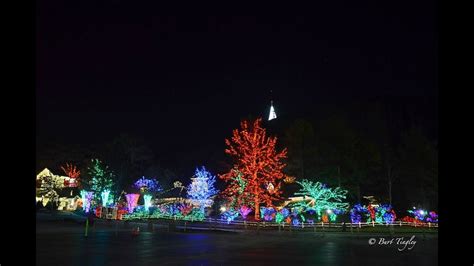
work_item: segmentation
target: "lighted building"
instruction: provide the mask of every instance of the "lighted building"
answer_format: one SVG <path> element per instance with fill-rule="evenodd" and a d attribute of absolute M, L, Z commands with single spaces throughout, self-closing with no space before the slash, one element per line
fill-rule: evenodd
<path fill-rule="evenodd" d="M 49 169 L 46 168 L 36 175 L 36 198 L 37 202 L 41 202 L 45 206 L 50 201 L 55 201 L 58 207 L 58 210 L 75 210 L 77 207 L 79 197 L 74 197 L 72 190 L 66 193 L 68 195 L 64 195 L 66 191 L 65 192 L 64 188 L 73 188 L 77 186 L 75 179 L 67 176 L 62 176 L 53 174 Z"/>

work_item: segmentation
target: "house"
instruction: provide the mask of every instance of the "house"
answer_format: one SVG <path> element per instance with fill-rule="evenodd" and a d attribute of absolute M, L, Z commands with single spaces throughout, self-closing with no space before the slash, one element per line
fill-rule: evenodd
<path fill-rule="evenodd" d="M 69 192 L 64 190 L 64 188 L 72 188 L 77 187 L 76 179 L 66 176 L 62 176 L 53 174 L 48 168 L 46 168 L 36 175 L 36 202 L 40 201 L 44 207 L 50 201 L 54 201 L 57 205 L 59 210 L 75 210 L 77 206 L 78 200 L 80 200 L 80 197 L 72 195 L 72 190 Z"/>

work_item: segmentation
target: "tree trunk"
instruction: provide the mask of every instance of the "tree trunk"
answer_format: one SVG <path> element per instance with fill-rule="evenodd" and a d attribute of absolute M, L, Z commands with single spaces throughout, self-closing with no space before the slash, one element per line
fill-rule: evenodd
<path fill-rule="evenodd" d="M 258 188 L 255 188 L 254 191 L 254 197 L 255 215 L 255 220 L 260 220 L 260 210 L 259 205 L 260 205 L 258 193 Z M 253 180 L 255 183 L 257 178 L 257 173 L 254 173 Z"/>
<path fill-rule="evenodd" d="M 255 205 L 254 203 L 255 209 L 255 220 L 258 220 L 256 221 L 260 220 L 260 212 L 259 201 L 258 197 L 255 197 Z"/>

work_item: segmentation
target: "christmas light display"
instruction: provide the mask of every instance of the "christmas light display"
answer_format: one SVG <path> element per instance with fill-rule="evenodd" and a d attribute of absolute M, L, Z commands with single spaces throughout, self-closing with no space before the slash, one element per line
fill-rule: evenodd
<path fill-rule="evenodd" d="M 367 208 L 368 212 L 367 222 L 375 221 L 375 216 L 376 210 L 374 206 L 370 204 L 369 204 Z"/>
<path fill-rule="evenodd" d="M 347 210 L 350 204 L 342 201 L 346 198 L 347 191 L 337 187 L 334 189 L 327 187 L 326 185 L 319 182 L 314 183 L 314 182 L 305 179 L 300 182 L 298 180 L 296 183 L 300 184 L 302 188 L 294 194 L 303 196 L 304 200 L 303 201 L 299 201 L 292 205 L 300 208 L 304 211 L 314 210 L 318 215 L 320 218 L 322 214 L 328 210 L 331 210 L 333 215 L 341 214 Z M 334 215 L 332 219 L 335 219 Z"/>
<path fill-rule="evenodd" d="M 386 224 L 390 224 L 394 222 L 396 218 L 396 214 L 394 210 L 392 208 L 391 210 L 385 213 L 383 217 L 383 219 Z"/>
<path fill-rule="evenodd" d="M 140 192 L 145 193 L 152 193 L 162 191 L 162 189 L 157 180 L 155 179 L 148 179 L 143 176 L 142 178 L 138 180 L 134 183 L 134 187 L 140 190 Z"/>
<path fill-rule="evenodd" d="M 327 223 L 329 222 L 328 215 L 327 214 L 323 214 L 321 218 L 322 222 Z"/>
<path fill-rule="evenodd" d="M 267 186 L 267 190 L 271 193 L 273 192 L 274 188 L 273 184 L 271 183 L 270 182 Z"/>
<path fill-rule="evenodd" d="M 59 194 L 54 190 L 50 190 L 43 195 L 42 199 L 42 203 L 45 208 L 46 206 L 49 201 L 53 201 L 58 199 L 59 198 Z"/>
<path fill-rule="evenodd" d="M 431 211 L 430 213 L 429 211 L 429 217 L 426 218 L 426 221 L 429 222 L 434 223 L 438 223 L 438 215 L 435 211 Z"/>
<path fill-rule="evenodd" d="M 265 212 L 267 208 L 265 207 L 260 207 L 260 217 L 262 220 L 265 215 Z"/>
<path fill-rule="evenodd" d="M 291 219 L 292 221 L 296 219 L 297 219 L 299 223 L 299 221 L 305 222 L 306 219 L 303 212 L 303 208 L 298 207 L 294 207 L 289 214 L 289 218 L 291 215 Z"/>
<path fill-rule="evenodd" d="M 300 224 L 300 220 L 299 222 L 298 218 L 293 218 L 292 221 L 292 225 L 294 226 L 298 226 Z"/>
<path fill-rule="evenodd" d="M 48 186 L 52 186 L 56 188 L 63 188 L 64 186 L 64 180 L 59 177 L 61 176 L 54 175 L 48 168 L 44 168 L 40 173 L 38 173 L 36 177 L 37 181 L 40 181 L 39 187 Z"/>
<path fill-rule="evenodd" d="M 331 222 L 335 222 L 338 215 L 342 214 L 342 211 L 341 211 L 337 209 L 336 210 L 332 211 L 334 210 L 328 210 L 327 213 L 329 217 L 329 219 Z"/>
<path fill-rule="evenodd" d="M 211 207 L 213 203 L 212 197 L 216 195 L 218 191 L 214 186 L 215 180 L 216 182 L 215 176 L 211 175 L 211 173 L 206 170 L 204 166 L 200 169 L 196 168 L 195 177 L 190 179 L 193 180 L 189 186 L 188 185 L 187 192 L 188 198 L 196 205 L 198 205 L 202 210 L 206 207 Z"/>
<path fill-rule="evenodd" d="M 114 178 L 112 171 L 108 170 L 108 166 L 107 166 L 97 159 L 91 159 L 92 163 L 91 165 L 88 169 L 89 174 L 92 178 L 90 182 L 91 189 L 96 193 L 100 193 L 100 191 L 109 190 L 111 190 L 114 184 L 113 178 Z"/>
<path fill-rule="evenodd" d="M 77 187 L 79 184 L 79 180 L 80 172 L 75 165 L 67 163 L 66 162 L 66 166 L 61 166 L 61 168 L 66 175 L 71 179 L 68 180 L 64 179 L 64 186 L 69 187 Z"/>
<path fill-rule="evenodd" d="M 246 205 L 253 206 L 252 198 L 250 194 L 251 193 L 246 192 L 245 190 L 247 183 L 242 177 L 243 175 L 241 172 L 236 169 L 232 169 L 233 172 L 234 170 L 234 177 L 231 178 L 235 185 L 239 186 L 238 187 L 234 196 L 230 198 L 229 207 L 232 208 L 236 208 L 237 206 Z"/>
<path fill-rule="evenodd" d="M 241 122 L 241 130 L 234 130 L 232 138 L 225 141 L 228 148 L 224 151 L 234 158 L 234 168 L 226 174 L 218 176 L 229 184 L 222 194 L 228 198 L 229 202 L 234 202 L 237 197 L 237 207 L 249 203 L 255 209 L 255 220 L 260 220 L 260 204 L 264 203 L 268 206 L 273 206 L 273 201 L 280 199 L 281 192 L 280 190 L 281 182 L 286 176 L 282 171 L 285 165 L 282 161 L 286 156 L 286 149 L 280 152 L 276 152 L 276 137 L 267 137 L 265 129 L 261 127 L 262 118 L 255 120 L 251 125 L 246 121 Z M 239 174 L 242 181 L 239 183 L 236 178 Z M 245 183 L 242 193 L 238 193 L 242 188 L 242 182 Z M 272 183 L 272 189 L 268 191 L 267 186 Z"/>
<path fill-rule="evenodd" d="M 281 212 L 277 212 L 275 216 L 275 222 L 279 224 L 282 223 L 285 217 L 284 216 Z"/>
<path fill-rule="evenodd" d="M 81 190 L 80 194 L 81 194 L 82 203 L 82 207 L 85 212 L 87 213 L 90 211 L 91 203 L 91 202 L 93 198 L 94 193 L 90 191 Z"/>
<path fill-rule="evenodd" d="M 165 212 L 171 216 L 176 216 L 181 215 L 181 212 L 179 208 L 180 208 L 181 204 L 172 204 L 165 206 L 167 207 Z"/>
<path fill-rule="evenodd" d="M 37 180 L 37 196 L 41 196 L 44 207 L 50 201 L 55 201 L 59 199 L 59 195 L 56 191 L 64 188 L 65 181 L 69 177 L 63 177 L 56 175 L 49 171 L 50 170 L 46 168 L 38 174 L 36 178 Z"/>
<path fill-rule="evenodd" d="M 193 209 L 192 205 L 188 205 L 184 204 L 178 207 L 182 216 L 186 217 L 189 213 L 190 214 Z"/>
<path fill-rule="evenodd" d="M 102 207 L 97 206 L 94 211 L 95 215 L 95 216 L 100 218 L 102 215 Z"/>
<path fill-rule="evenodd" d="M 408 210 L 409 213 L 413 215 L 414 215 L 415 218 L 420 221 L 425 221 L 425 219 L 428 214 L 429 213 L 421 209 L 415 209 L 413 210 Z"/>
<path fill-rule="evenodd" d="M 189 218 L 192 220 L 196 220 L 201 221 L 205 219 L 205 213 L 199 208 L 193 208 L 193 209 L 190 215 L 188 215 L 188 219 Z"/>
<path fill-rule="evenodd" d="M 128 212 L 130 213 L 123 215 L 123 217 L 125 220 L 136 219 L 146 219 L 151 217 L 151 216 L 147 210 L 142 206 L 137 206 L 132 213 Z"/>
<path fill-rule="evenodd" d="M 381 205 L 375 208 L 375 222 L 380 223 L 384 223 L 384 222 L 388 224 L 392 223 L 395 221 L 396 215 L 394 211 L 390 205 L 386 204 L 382 205 Z"/>
<path fill-rule="evenodd" d="M 245 206 L 241 206 L 239 210 L 240 214 L 244 220 L 248 217 L 246 216 L 253 210 L 249 207 L 244 205 Z"/>
<path fill-rule="evenodd" d="M 362 217 L 363 217 L 367 216 L 369 212 L 368 209 L 360 204 L 355 204 L 357 205 L 354 205 L 350 212 L 350 216 L 352 224 L 353 223 L 357 223 L 362 222 Z"/>
<path fill-rule="evenodd" d="M 423 222 L 415 218 L 408 216 L 406 216 L 402 218 L 401 221 L 404 222 L 410 223 L 414 223 L 418 224 Z"/>
<path fill-rule="evenodd" d="M 420 222 L 424 222 L 437 223 L 438 221 L 438 215 L 436 212 L 432 211 L 429 212 L 421 209 L 417 209 L 415 208 L 412 210 L 408 210 L 408 214 L 409 213 L 414 216 L 414 220 L 416 220 Z"/>
<path fill-rule="evenodd" d="M 226 221 L 227 221 L 228 224 L 233 221 L 237 216 L 238 218 L 239 212 L 234 211 L 233 209 L 228 209 L 230 210 L 225 211 L 221 216 L 222 219 Z"/>
<path fill-rule="evenodd" d="M 101 193 L 102 202 L 102 206 L 105 207 L 106 207 L 109 200 L 110 190 L 107 189 L 105 190 Z"/>
<path fill-rule="evenodd" d="M 281 213 L 284 218 L 288 217 L 290 215 L 290 211 L 286 208 L 283 208 L 278 212 Z"/>
<path fill-rule="evenodd" d="M 144 196 L 144 206 L 145 210 L 149 211 L 149 210 L 151 206 L 152 195 L 147 195 L 149 194 L 145 195 Z"/>
<path fill-rule="evenodd" d="M 140 194 L 126 194 L 127 204 L 129 214 L 130 213 L 132 213 L 137 205 Z"/>
<path fill-rule="evenodd" d="M 272 221 L 275 217 L 276 212 L 274 208 L 270 207 L 261 207 L 260 211 L 261 215 L 261 219 L 262 218 L 266 221 Z"/>
<path fill-rule="evenodd" d="M 168 215 L 166 212 L 166 208 L 164 206 L 160 206 L 156 208 L 151 212 L 151 213 L 150 217 L 153 218 L 162 218 Z"/>

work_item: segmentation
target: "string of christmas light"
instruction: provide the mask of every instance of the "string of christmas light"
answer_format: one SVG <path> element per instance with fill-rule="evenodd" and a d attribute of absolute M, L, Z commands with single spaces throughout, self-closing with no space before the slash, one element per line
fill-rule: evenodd
<path fill-rule="evenodd" d="M 355 205 L 354 205 L 350 212 L 350 216 L 352 224 L 353 223 L 357 223 L 362 222 L 362 218 L 368 215 L 369 211 L 368 211 L 367 207 L 360 205 L 362 204 L 357 204 Z"/>
<path fill-rule="evenodd" d="M 89 174 L 92 178 L 90 182 L 91 189 L 96 193 L 99 193 L 105 190 L 112 190 L 114 183 L 114 176 L 113 172 L 109 170 L 107 166 L 97 159 L 91 159 L 91 165 L 88 169 Z"/>
<path fill-rule="evenodd" d="M 79 184 L 79 180 L 80 172 L 75 165 L 67 163 L 66 162 L 66 166 L 61 166 L 61 168 L 66 175 L 70 178 L 74 180 L 75 181 L 64 180 L 64 186 L 69 187 L 77 187 Z"/>
<path fill-rule="evenodd" d="M 236 211 L 232 209 L 230 209 L 221 214 L 221 218 L 226 221 L 227 221 L 228 224 L 233 221 L 234 221 L 237 216 L 238 218 L 239 212 Z"/>
<path fill-rule="evenodd" d="M 129 213 L 132 213 L 137 205 L 140 194 L 126 194 L 126 195 L 128 210 Z"/>
<path fill-rule="evenodd" d="M 106 207 L 108 203 L 109 200 L 110 190 L 107 189 L 105 190 L 101 193 L 102 202 L 102 206 Z"/>
<path fill-rule="evenodd" d="M 276 152 L 276 137 L 267 137 L 265 129 L 261 127 L 261 117 L 252 123 L 244 120 L 241 124 L 241 130 L 234 130 L 232 138 L 225 140 L 227 147 L 225 152 L 234 158 L 234 169 L 219 177 L 229 184 L 222 194 L 227 197 L 229 202 L 234 202 L 234 198 L 237 197 L 237 206 L 248 205 L 246 201 L 250 201 L 255 211 L 254 219 L 260 220 L 260 205 L 264 203 L 268 206 L 273 206 L 273 201 L 280 199 L 281 192 L 280 188 L 281 182 L 286 176 L 282 171 L 285 166 L 282 160 L 286 158 L 286 149 L 280 152 Z M 245 183 L 245 188 L 236 179 L 237 173 L 241 173 L 240 179 Z M 266 187 L 271 183 L 273 188 L 270 190 Z M 239 192 L 243 187 L 243 192 Z"/>
<path fill-rule="evenodd" d="M 83 209 L 87 214 L 90 210 L 91 204 L 92 198 L 93 200 L 94 193 L 90 191 L 81 190 L 81 193 L 80 191 L 82 202 Z"/>
<path fill-rule="evenodd" d="M 156 179 L 148 179 L 143 176 L 142 178 L 137 180 L 134 184 L 134 187 L 140 190 L 140 192 L 145 193 L 151 193 L 163 191 L 159 183 Z"/>
<path fill-rule="evenodd" d="M 149 194 L 145 195 L 144 196 L 144 207 L 148 212 L 151 206 L 152 195 L 147 195 Z"/>
<path fill-rule="evenodd" d="M 239 211 L 241 215 L 244 220 L 248 217 L 246 216 L 253 210 L 249 207 L 244 205 L 245 206 L 241 206 L 241 209 L 240 207 Z"/>
<path fill-rule="evenodd" d="M 202 210 L 206 207 L 210 207 L 213 203 L 212 197 L 216 195 L 219 191 L 213 186 L 216 181 L 215 177 L 202 166 L 202 169 L 196 168 L 196 169 L 194 178 L 191 178 L 192 181 L 190 185 L 188 186 L 187 191 L 188 198 L 195 202 Z"/>
<path fill-rule="evenodd" d="M 295 195 L 303 196 L 304 200 L 294 203 L 293 206 L 301 208 L 303 212 L 304 211 L 314 210 L 320 218 L 323 212 L 330 210 L 334 220 L 334 215 L 340 214 L 344 212 L 348 209 L 349 205 L 348 203 L 343 201 L 346 197 L 347 191 L 337 187 L 333 189 L 326 186 L 326 185 L 319 182 L 313 182 L 305 179 L 301 181 L 296 181 L 296 183 L 300 184 L 301 188 Z"/>

